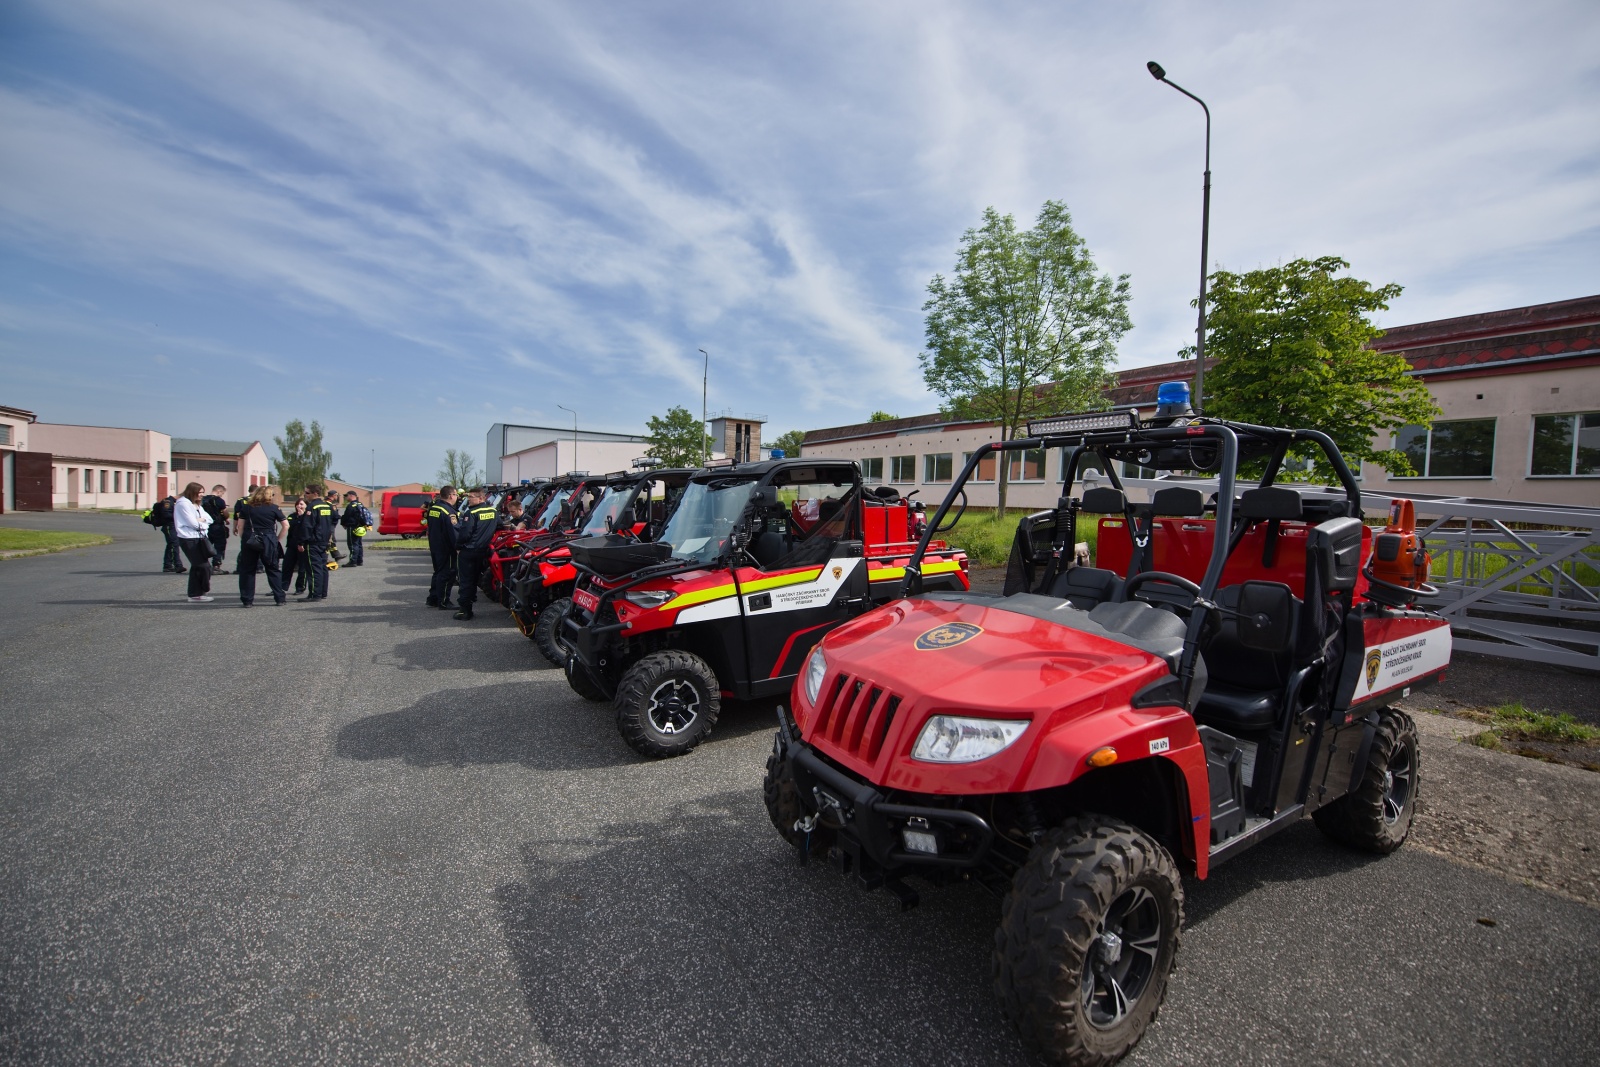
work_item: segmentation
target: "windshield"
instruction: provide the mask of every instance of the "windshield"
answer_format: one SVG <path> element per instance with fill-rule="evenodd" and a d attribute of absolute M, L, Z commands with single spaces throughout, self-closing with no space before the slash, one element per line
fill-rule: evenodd
<path fill-rule="evenodd" d="M 674 558 L 705 563 L 715 560 L 725 549 L 728 536 L 743 513 L 755 482 L 748 479 L 725 478 L 707 482 L 695 481 L 688 485 L 678 506 L 659 538 L 659 542 L 671 544 Z"/>
<path fill-rule="evenodd" d="M 608 489 L 582 528 L 581 535 L 586 536 L 604 535 L 610 531 L 608 521 L 614 521 L 633 494 L 626 487 Z"/>
<path fill-rule="evenodd" d="M 536 529 L 548 529 L 553 525 L 561 510 L 562 506 L 572 494 L 571 490 L 563 489 L 553 494 L 543 509 L 534 525 Z"/>

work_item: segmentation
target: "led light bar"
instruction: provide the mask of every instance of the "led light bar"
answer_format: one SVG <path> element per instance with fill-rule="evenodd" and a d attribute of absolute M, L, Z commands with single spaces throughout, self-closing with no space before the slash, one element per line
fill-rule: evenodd
<path fill-rule="evenodd" d="M 1027 422 L 1026 430 L 1029 437 L 1055 436 L 1113 430 L 1129 430 L 1138 429 L 1140 424 L 1137 410 L 1125 409 L 1076 415 L 1066 415 Z"/>

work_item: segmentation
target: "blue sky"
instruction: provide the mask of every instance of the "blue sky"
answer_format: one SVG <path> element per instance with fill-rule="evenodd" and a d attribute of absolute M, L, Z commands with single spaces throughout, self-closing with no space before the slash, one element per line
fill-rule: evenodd
<path fill-rule="evenodd" d="M 1166 361 L 1192 337 L 1203 125 L 1200 109 L 1144 72 L 1151 57 L 1213 108 L 1212 264 L 1240 270 L 1300 256 L 1343 255 L 1360 277 L 1407 287 L 1384 321 L 1395 324 L 1600 293 L 1600 8 L 1592 3 L 826 3 L 342 3 L 13 0 L 0 8 L 0 397 L 55 421 L 147 426 L 182 436 L 271 439 L 291 417 L 322 421 L 340 473 L 364 480 L 371 448 L 384 483 L 431 475 L 448 446 L 478 454 L 493 421 L 566 423 L 574 406 L 585 428 L 630 431 L 674 403 L 698 409 L 701 346 L 712 352 L 711 407 L 767 413 L 771 432 L 935 409 L 918 370 L 925 286 L 987 204 L 1030 221 L 1045 198 L 1064 199 L 1103 270 L 1132 275 L 1134 328 L 1119 347 L 1124 366 Z"/>

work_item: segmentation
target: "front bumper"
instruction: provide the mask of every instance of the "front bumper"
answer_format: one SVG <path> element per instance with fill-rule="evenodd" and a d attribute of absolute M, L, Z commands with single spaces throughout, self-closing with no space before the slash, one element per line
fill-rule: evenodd
<path fill-rule="evenodd" d="M 871 881 L 916 869 L 958 870 L 977 866 L 986 859 L 994 840 L 994 830 L 980 815 L 964 809 L 933 804 L 907 804 L 893 801 L 875 786 L 835 766 L 799 736 L 797 728 L 785 715 L 775 745 L 779 758 L 785 761 L 796 785 L 802 809 L 820 825 L 836 832 L 842 867 L 853 867 L 864 880 Z M 937 842 L 937 852 L 907 849 L 907 830 Z"/>

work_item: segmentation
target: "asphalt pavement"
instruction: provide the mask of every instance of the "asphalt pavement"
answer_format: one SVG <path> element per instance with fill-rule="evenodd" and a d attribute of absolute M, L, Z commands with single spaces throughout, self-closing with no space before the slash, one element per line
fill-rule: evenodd
<path fill-rule="evenodd" d="M 371 552 L 366 567 L 337 571 L 328 603 L 239 609 L 232 574 L 216 578 L 216 603 L 189 605 L 180 578 L 159 574 L 160 541 L 133 517 L 50 515 L 0 519 L 32 527 L 110 529 L 120 539 L 108 546 L 0 563 L 0 1063 L 1027 1064 L 988 992 L 988 955 L 999 903 L 974 888 L 924 892 L 922 906 L 903 915 L 890 895 L 861 893 L 825 866 L 800 868 L 766 821 L 759 785 L 773 726 L 771 705 L 727 706 L 715 737 L 688 758 L 642 762 L 619 740 L 607 707 L 583 702 L 492 604 L 466 625 L 424 606 L 427 553 Z M 1414 848 L 1381 860 L 1337 848 L 1306 824 L 1186 886 L 1188 922 L 1177 974 L 1159 1020 L 1128 1064 L 1475 1064 L 1600 1062 L 1600 910 Z"/>

